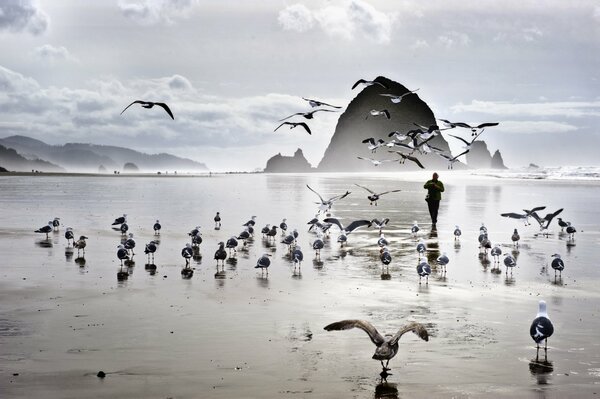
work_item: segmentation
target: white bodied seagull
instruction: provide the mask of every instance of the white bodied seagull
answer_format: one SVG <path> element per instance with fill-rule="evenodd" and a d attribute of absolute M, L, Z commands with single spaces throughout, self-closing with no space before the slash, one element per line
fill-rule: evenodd
<path fill-rule="evenodd" d="M 366 147 L 373 153 L 375 153 L 377 149 L 381 147 L 386 144 L 384 140 L 379 138 L 376 142 L 375 139 L 371 137 L 372 138 L 367 138 L 363 140 L 362 139 L 362 143 L 366 143 L 370 144 Z"/>
<path fill-rule="evenodd" d="M 443 121 L 445 124 L 450 125 L 449 128 L 460 127 L 470 129 L 473 136 L 475 136 L 479 130 L 483 131 L 482 130 L 487 127 L 490 127 L 499 125 L 499 123 L 495 122 L 482 123 L 478 125 L 474 126 L 468 124 L 463 122 L 450 122 L 446 120 L 442 119 L 439 120 Z"/>
<path fill-rule="evenodd" d="M 378 85 L 383 88 L 386 89 L 388 89 L 388 87 L 384 84 L 380 82 L 376 81 L 368 81 L 363 79 L 359 79 L 352 87 L 352 89 L 356 88 L 359 84 L 364 84 L 365 86 Z"/>
<path fill-rule="evenodd" d="M 408 91 L 408 92 L 401 95 L 389 94 L 388 93 L 380 94 L 380 96 L 382 96 L 389 97 L 392 103 L 398 104 L 399 103 L 403 100 L 404 97 L 414 93 L 420 89 L 414 89 L 416 90 Z"/>
<path fill-rule="evenodd" d="M 474 136 L 472 140 L 470 142 L 458 136 L 453 135 L 449 134 L 449 136 L 453 137 L 465 143 L 465 147 L 462 147 L 466 149 L 466 150 L 470 150 L 473 144 L 477 139 L 483 132 L 485 130 L 481 130 L 478 134 Z"/>
<path fill-rule="evenodd" d="M 340 106 L 335 106 L 327 103 L 312 99 L 310 99 L 302 97 L 302 99 L 310 103 L 308 104 L 312 107 L 326 106 L 338 109 L 343 108 Z"/>
<path fill-rule="evenodd" d="M 316 202 L 314 203 L 319 204 L 319 210 L 322 211 L 326 211 L 330 210 L 334 202 L 340 199 L 342 199 L 349 195 L 351 192 L 347 191 L 343 194 L 334 196 L 326 200 L 317 192 L 308 185 L 306 185 L 308 189 L 314 193 L 319 197 L 320 201 L 321 202 Z"/>
<path fill-rule="evenodd" d="M 418 158 L 403 153 L 399 151 L 388 151 L 391 153 L 395 153 L 402 158 L 398 161 L 402 164 L 404 164 L 406 160 L 409 160 L 413 162 L 422 169 L 426 169 L 425 168 Z"/>
<path fill-rule="evenodd" d="M 536 360 L 539 355 L 539 347 L 541 342 L 544 341 L 545 343 L 544 350 L 547 357 L 547 339 L 553 335 L 554 328 L 548 316 L 546 308 L 546 303 L 544 300 L 540 300 L 538 306 L 538 312 L 530 327 L 530 334 L 531 338 L 535 341 L 537 346 Z"/>
<path fill-rule="evenodd" d="M 174 120 L 174 116 L 167 104 L 166 104 L 162 102 L 152 102 L 139 100 L 135 100 L 137 101 L 134 101 L 126 107 L 125 108 L 121 113 L 122 114 L 131 106 L 134 104 L 141 104 L 142 107 L 145 108 L 149 109 L 154 107 L 155 105 L 160 107 L 164 109 L 170 117 Z"/>
<path fill-rule="evenodd" d="M 299 126 L 303 127 L 310 136 L 312 133 L 309 127 L 306 123 L 302 122 L 297 122 L 299 123 L 293 122 L 284 122 L 278 126 L 273 130 L 276 131 L 282 126 L 285 125 L 289 125 L 291 130 L 292 129 L 298 126 Z"/>
<path fill-rule="evenodd" d="M 387 159 L 379 160 L 357 156 L 357 158 L 362 160 L 366 160 L 372 163 L 374 166 L 378 166 L 382 164 L 382 163 L 391 162 L 396 162 L 396 160 Z"/>
<path fill-rule="evenodd" d="M 384 375 L 388 375 L 386 371 L 391 370 L 387 367 L 389 362 L 398 352 L 398 340 L 406 333 L 411 331 L 418 335 L 423 341 L 429 341 L 429 334 L 425 327 L 420 323 L 412 322 L 403 326 L 395 335 L 389 334 L 382 336 L 372 324 L 366 321 L 360 320 L 343 320 L 328 325 L 323 328 L 327 331 L 338 330 L 346 330 L 354 328 L 359 328 L 366 332 L 369 336 L 371 340 L 377 347 L 372 358 L 380 361 L 383 368 Z M 387 364 L 382 363 L 385 359 Z"/>
<path fill-rule="evenodd" d="M 338 111 L 322 109 L 318 109 L 312 111 L 295 113 L 289 116 L 279 120 L 280 122 L 288 119 L 297 115 L 302 116 L 307 119 L 312 119 L 314 118 L 314 114 L 318 112 L 336 112 Z"/>
<path fill-rule="evenodd" d="M 347 236 L 355 230 L 361 227 L 366 226 L 371 227 L 371 221 L 367 220 L 356 220 L 352 222 L 346 227 L 343 226 L 339 219 L 335 218 L 325 218 L 323 221 L 327 223 L 331 223 L 336 225 L 340 229 L 341 233 L 337 240 L 343 246 L 346 241 L 347 243 Z"/>
<path fill-rule="evenodd" d="M 461 153 L 458 155 L 454 156 L 443 153 L 436 152 L 438 155 L 444 158 L 448 161 L 448 169 L 453 169 L 453 167 L 454 163 L 458 162 L 458 158 L 468 153 L 471 150 L 465 150 L 465 151 Z"/>
<path fill-rule="evenodd" d="M 376 110 L 374 109 L 369 112 L 369 113 L 365 118 L 366 120 L 369 116 L 375 116 L 373 117 L 381 116 L 385 116 L 388 120 L 392 117 L 387 109 L 380 110 Z"/>
<path fill-rule="evenodd" d="M 371 194 L 366 197 L 370 200 L 370 205 L 373 205 L 373 202 L 377 207 L 377 202 L 380 198 L 382 195 L 390 193 L 402 191 L 400 189 L 385 191 L 386 192 L 377 193 L 366 187 L 356 184 L 355 185 L 367 191 L 367 192 Z"/>

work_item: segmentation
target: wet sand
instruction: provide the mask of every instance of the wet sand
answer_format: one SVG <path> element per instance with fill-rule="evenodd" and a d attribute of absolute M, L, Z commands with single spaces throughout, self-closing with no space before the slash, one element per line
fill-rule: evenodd
<path fill-rule="evenodd" d="M 0 290 L 0 383 L 3 398 L 150 397 L 154 398 L 377 397 L 591 397 L 600 391 L 600 352 L 598 337 L 600 302 L 600 275 L 595 254 L 600 239 L 599 182 L 506 180 L 440 173 L 446 187 L 436 235 L 431 233 L 422 183 L 430 174 L 409 173 L 400 175 L 222 175 L 211 178 L 159 179 L 152 177 L 107 178 L 95 176 L 0 176 L 0 203 L 2 208 Z M 362 229 L 350 235 L 348 248 L 340 249 L 334 229 L 318 262 L 308 247 L 314 238 L 305 225 L 316 213 L 316 196 L 305 188 L 307 183 L 325 196 L 352 190 L 352 195 L 336 204 L 334 214 L 347 220 L 390 217 L 391 223 L 385 230 L 392 251 L 391 280 L 382 280 L 376 230 Z M 401 338 L 399 354 L 389 363 L 392 370 L 387 385 L 381 383 L 379 362 L 371 359 L 375 347 L 362 330 L 324 332 L 323 326 L 349 317 L 370 320 L 382 333 L 393 333 L 409 320 L 424 323 L 432 334 L 428 343 L 409 333 Z M 549 212 L 564 206 L 563 218 L 573 221 L 579 231 L 571 247 L 554 221 L 549 238 L 537 236 L 538 228 L 499 217 L 500 212 L 513 212 L 544 204 Z M 300 275 L 295 274 L 284 243 L 263 241 L 259 232 L 266 223 L 279 224 L 283 217 L 300 232 L 299 241 L 305 255 Z M 122 236 L 109 227 L 112 220 L 125 212 L 137 242 L 135 261 L 127 281 L 117 282 L 119 263 L 114 254 Z M 251 215 L 256 215 L 258 231 L 246 251 L 238 251 L 235 260 L 226 261 L 224 276 L 217 274 L 213 255 L 218 242 L 240 233 Z M 556 334 L 549 340 L 548 365 L 535 364 L 535 345 L 528 333 L 540 299 L 545 299 Z M 418 283 L 416 242 L 409 232 L 414 219 L 420 222 L 429 260 L 446 251 L 450 259 L 446 276 L 434 270 L 427 285 Z M 518 265 L 510 276 L 501 265 L 499 274 L 479 253 L 477 238 L 481 221 L 488 227 L 491 240 L 516 255 Z M 197 225 L 203 226 L 202 258 L 192 261 L 196 273 L 190 281 L 180 278 L 184 260 L 179 254 L 188 239 L 187 232 Z M 84 262 L 65 255 L 64 227 L 89 237 Z M 144 244 L 154 238 L 151 227 L 157 217 L 163 225 L 154 276 L 145 270 Z M 382 197 L 377 207 L 369 205 L 365 194 L 353 182 L 381 191 L 399 187 L 404 191 Z M 47 240 L 32 231 L 59 215 L 62 229 Z M 268 278 L 262 278 L 253 266 L 264 251 L 273 255 Z M 556 281 L 549 265 L 553 253 L 561 253 L 566 265 L 562 278 Z M 517 253 L 509 237 L 516 226 L 523 237 Z M 217 210 L 223 217 L 222 229 L 214 231 L 212 219 Z M 464 232 L 458 244 L 452 235 L 456 223 Z M 100 369 L 107 374 L 103 380 L 95 376 Z"/>

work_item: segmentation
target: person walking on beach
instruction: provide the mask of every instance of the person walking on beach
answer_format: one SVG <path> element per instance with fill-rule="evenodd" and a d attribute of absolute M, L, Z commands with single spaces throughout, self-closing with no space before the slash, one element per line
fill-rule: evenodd
<path fill-rule="evenodd" d="M 438 213 L 441 197 L 441 193 L 444 192 L 444 186 L 442 182 L 438 180 L 438 173 L 433 173 L 431 180 L 427 181 L 424 185 L 424 189 L 428 189 L 428 192 L 425 199 L 428 204 L 429 211 L 431 218 L 432 224 L 432 228 L 436 227 Z"/>

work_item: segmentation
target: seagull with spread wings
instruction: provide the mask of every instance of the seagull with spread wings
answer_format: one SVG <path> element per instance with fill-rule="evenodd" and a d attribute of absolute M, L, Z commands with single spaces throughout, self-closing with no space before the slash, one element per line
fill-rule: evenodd
<path fill-rule="evenodd" d="M 375 141 L 373 137 L 362 140 L 362 143 L 369 143 L 368 148 L 373 153 L 375 153 L 377 149 L 386 144 L 384 140 L 382 139 L 377 140 L 379 141 Z"/>
<path fill-rule="evenodd" d="M 304 128 L 307 132 L 310 136 L 311 135 L 311 131 L 309 127 L 306 123 L 302 122 L 284 122 L 278 126 L 274 131 L 277 131 L 281 126 L 286 125 L 290 125 L 290 129 L 292 129 L 298 126 L 300 126 Z"/>
<path fill-rule="evenodd" d="M 302 116 L 307 119 L 312 119 L 314 118 L 314 114 L 321 111 L 322 112 L 336 112 L 338 111 L 322 109 L 318 109 L 312 111 L 295 113 L 291 115 L 280 120 L 278 121 L 283 121 L 295 116 L 298 115 Z"/>
<path fill-rule="evenodd" d="M 400 189 L 392 190 L 379 193 L 377 193 L 366 187 L 356 184 L 355 185 L 367 191 L 367 192 L 371 194 L 366 197 L 370 200 L 370 205 L 373 205 L 373 202 L 377 207 L 377 202 L 380 198 L 382 195 L 390 193 L 402 191 Z"/>
<path fill-rule="evenodd" d="M 361 227 L 366 226 L 370 227 L 372 223 L 368 220 L 356 220 L 350 223 L 348 226 L 344 227 L 340 221 L 340 220 L 336 218 L 330 217 L 323 220 L 326 223 L 330 223 L 335 224 L 339 228 L 341 233 L 337 240 L 342 246 L 347 242 L 347 236 L 355 230 Z"/>
<path fill-rule="evenodd" d="M 399 151 L 387 151 L 391 153 L 396 153 L 397 155 L 401 157 L 402 158 L 398 161 L 400 164 L 404 164 L 406 160 L 409 160 L 413 162 L 422 169 L 426 169 L 425 168 L 419 160 L 419 159 L 410 155 L 405 154 Z"/>
<path fill-rule="evenodd" d="M 357 156 L 358 159 L 365 160 L 371 162 L 374 166 L 378 166 L 384 163 L 389 162 L 395 162 L 395 160 L 387 159 L 379 160 Z"/>
<path fill-rule="evenodd" d="M 358 86 L 359 84 L 363 84 L 366 86 L 378 85 L 379 86 L 385 89 L 388 89 L 388 87 L 384 84 L 380 82 L 376 81 L 368 81 L 363 79 L 359 79 L 357 82 L 356 81 L 352 87 L 352 90 Z"/>
<path fill-rule="evenodd" d="M 343 107 L 339 106 L 335 106 L 327 103 L 312 99 L 310 99 L 302 97 L 302 99 L 308 102 L 310 106 L 314 108 L 314 107 L 325 106 L 331 107 L 333 108 L 340 109 Z"/>
<path fill-rule="evenodd" d="M 326 200 L 317 192 L 308 185 L 306 185 L 308 189 L 314 193 L 319 197 L 320 201 L 321 202 L 314 202 L 319 205 L 319 212 L 324 211 L 329 211 L 331 208 L 334 202 L 340 199 L 342 199 L 349 195 L 351 192 L 347 191 L 343 194 L 334 196 Z"/>
<path fill-rule="evenodd" d="M 382 109 L 384 110 L 371 110 L 367 116 L 365 118 L 366 120 L 369 116 L 375 116 L 373 117 L 380 116 L 385 116 L 388 120 L 392 117 L 387 109 Z"/>
<path fill-rule="evenodd" d="M 386 93 L 380 94 L 380 96 L 389 97 L 392 103 L 396 104 L 400 103 L 403 99 L 405 97 L 418 91 L 420 89 L 415 89 L 417 90 L 408 91 L 408 92 L 401 95 L 390 94 Z"/>
<path fill-rule="evenodd" d="M 470 142 L 458 136 L 453 135 L 449 134 L 449 136 L 453 137 L 465 143 L 465 147 L 462 147 L 466 149 L 466 150 L 470 150 L 472 145 L 483 132 L 484 130 L 482 129 L 478 134 L 474 136 L 472 140 Z"/>
<path fill-rule="evenodd" d="M 453 167 L 454 163 L 458 162 L 458 158 L 463 155 L 467 154 L 470 150 L 465 150 L 465 151 L 453 157 L 450 153 L 450 155 L 446 154 L 443 152 L 436 152 L 438 155 L 444 158 L 448 161 L 448 169 L 453 169 Z"/>
<path fill-rule="evenodd" d="M 152 102 L 139 100 L 135 100 L 137 101 L 134 101 L 126 107 L 125 108 L 121 113 L 122 114 L 131 106 L 134 104 L 141 104 L 142 107 L 145 108 L 149 109 L 154 107 L 155 105 L 160 107 L 164 109 L 170 117 L 174 120 L 174 116 L 167 104 L 160 102 Z"/>

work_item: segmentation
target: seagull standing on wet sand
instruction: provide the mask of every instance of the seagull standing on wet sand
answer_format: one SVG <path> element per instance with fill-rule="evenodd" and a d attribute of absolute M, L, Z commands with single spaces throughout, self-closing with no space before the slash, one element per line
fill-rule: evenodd
<path fill-rule="evenodd" d="M 72 228 L 71 227 L 67 227 L 65 233 L 65 237 L 67 240 L 67 246 L 68 248 L 71 244 L 71 240 L 72 241 L 74 245 L 74 233 Z"/>
<path fill-rule="evenodd" d="M 174 118 L 173 114 L 167 104 L 160 102 L 152 102 L 139 100 L 135 100 L 137 101 L 134 101 L 126 107 L 125 108 L 121 113 L 122 114 L 131 106 L 134 104 L 139 104 L 144 108 L 145 108 L 149 109 L 154 107 L 155 105 L 160 107 L 164 109 L 170 117 L 174 120 Z"/>
<path fill-rule="evenodd" d="M 423 341 L 429 341 L 429 335 L 427 330 L 422 324 L 414 322 L 404 325 L 395 335 L 387 334 L 383 337 L 372 324 L 366 321 L 360 320 L 343 320 L 328 325 L 323 328 L 327 331 L 333 331 L 346 330 L 354 328 L 359 328 L 366 332 L 369 336 L 371 340 L 377 347 L 372 358 L 380 361 L 383 369 L 382 376 L 387 374 L 389 362 L 398 352 L 399 347 L 398 342 L 401 337 L 406 333 L 411 331 L 418 335 Z M 382 363 L 385 359 L 387 364 Z"/>
<path fill-rule="evenodd" d="M 115 219 L 113 223 L 112 222 L 113 227 L 115 225 L 120 225 L 127 222 L 126 221 L 127 214 L 123 214 L 123 216 Z"/>
<path fill-rule="evenodd" d="M 453 233 L 456 241 L 457 240 L 458 240 L 462 234 L 462 233 L 458 225 L 456 225 Z"/>
<path fill-rule="evenodd" d="M 220 212 L 216 212 L 216 214 L 214 218 L 215 226 L 215 228 L 220 228 L 221 226 L 221 219 Z"/>
<path fill-rule="evenodd" d="M 74 243 L 74 247 L 78 249 L 78 256 L 80 255 L 80 251 L 83 251 L 83 256 L 85 256 L 85 248 L 87 244 L 85 240 L 89 238 L 87 237 L 82 235 L 77 242 Z"/>
<path fill-rule="evenodd" d="M 519 245 L 520 236 L 517 229 L 515 228 L 513 233 L 511 237 L 512 242 L 513 240 L 513 246 L 514 244 L 517 248 Z"/>
<path fill-rule="evenodd" d="M 152 258 L 152 265 L 154 262 L 154 255 L 157 249 L 157 246 L 155 241 L 151 241 L 145 245 L 145 248 L 144 253 L 148 255 L 148 262 L 150 265 L 151 260 L 149 259 Z"/>
<path fill-rule="evenodd" d="M 268 269 L 270 265 L 271 262 L 269 258 L 272 255 L 265 253 L 258 259 L 255 268 L 260 268 L 261 270 L 261 275 L 263 275 L 266 268 L 266 274 L 268 277 Z"/>
<path fill-rule="evenodd" d="M 547 339 L 553 335 L 554 328 L 548 316 L 546 308 L 546 302 L 540 299 L 538 307 L 538 312 L 530 327 L 530 334 L 531 338 L 535 341 L 537 346 L 536 359 L 539 355 L 539 347 L 541 342 L 544 341 L 545 343 L 544 350 L 547 357 Z"/>
<path fill-rule="evenodd" d="M 56 217 L 53 220 L 53 230 L 56 232 L 60 231 L 59 230 L 60 222 L 60 218 Z"/>
<path fill-rule="evenodd" d="M 560 274 L 560 277 L 562 277 L 562 272 L 564 269 L 564 262 L 561 258 L 561 254 L 554 254 L 551 256 L 555 258 L 551 261 L 551 266 L 555 271 L 555 277 L 556 279 L 556 274 L 557 270 Z"/>
<path fill-rule="evenodd" d="M 160 235 L 160 231 L 162 227 L 159 221 L 160 220 L 156 220 L 155 224 L 153 226 L 154 234 L 156 235 Z"/>
<path fill-rule="evenodd" d="M 53 221 L 48 221 L 48 224 L 34 231 L 36 233 L 42 233 L 46 234 L 46 239 L 50 239 L 49 238 L 48 234 L 53 231 Z"/>
<path fill-rule="evenodd" d="M 214 254 L 214 259 L 215 259 L 217 263 L 217 268 L 219 265 L 219 259 L 222 263 L 223 268 L 224 267 L 224 263 L 226 258 L 227 258 L 227 252 L 224 248 L 225 244 L 224 242 L 220 242 L 218 243 L 219 247 Z"/>

